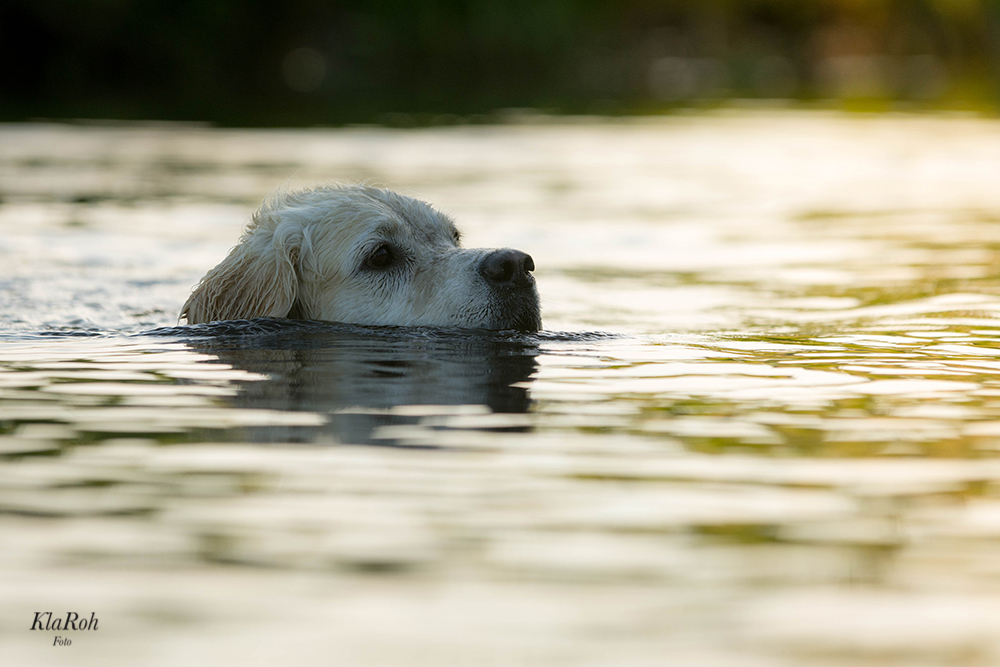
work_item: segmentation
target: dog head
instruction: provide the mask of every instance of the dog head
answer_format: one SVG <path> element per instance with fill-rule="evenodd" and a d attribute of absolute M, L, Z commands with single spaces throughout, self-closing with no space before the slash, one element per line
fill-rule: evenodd
<path fill-rule="evenodd" d="M 191 324 L 220 320 L 277 317 L 321 320 L 370 325 L 440 326 L 537 331 L 541 325 L 538 296 L 533 275 L 534 265 L 531 256 L 513 249 L 463 249 L 455 222 L 425 203 L 384 189 L 361 186 L 327 186 L 303 191 L 273 193 L 253 215 L 236 248 L 198 283 L 180 313 Z"/>

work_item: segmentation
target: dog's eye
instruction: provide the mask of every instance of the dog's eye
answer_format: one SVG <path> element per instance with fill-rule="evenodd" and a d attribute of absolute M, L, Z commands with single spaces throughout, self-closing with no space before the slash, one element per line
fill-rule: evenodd
<path fill-rule="evenodd" d="M 392 262 L 394 258 L 392 251 L 388 245 L 382 244 L 366 259 L 366 266 L 375 269 L 382 269 L 388 267 Z"/>

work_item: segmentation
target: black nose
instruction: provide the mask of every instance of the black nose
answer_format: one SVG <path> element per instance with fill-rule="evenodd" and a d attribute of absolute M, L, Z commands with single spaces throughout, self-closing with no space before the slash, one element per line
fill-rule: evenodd
<path fill-rule="evenodd" d="M 479 269 L 480 274 L 489 282 L 497 284 L 504 284 L 523 285 L 529 281 L 529 273 L 535 269 L 534 263 L 530 255 L 520 251 L 511 249 L 502 249 L 491 252 L 482 259 Z"/>

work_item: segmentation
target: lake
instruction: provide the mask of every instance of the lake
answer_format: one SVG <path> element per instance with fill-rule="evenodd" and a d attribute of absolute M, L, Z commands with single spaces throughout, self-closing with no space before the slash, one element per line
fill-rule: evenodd
<path fill-rule="evenodd" d="M 1000 121 L 962 115 L 849 115 L 832 112 L 749 109 L 638 119 L 557 118 L 519 114 L 503 125 L 397 129 L 232 130 L 181 124 L 0 124 L 0 600 L 0 654 L 15 665 L 186 664 L 774 666 L 1000 665 Z M 368 182 L 427 200 L 457 219 L 468 247 L 515 247 L 533 255 L 545 331 L 526 334 L 265 321 L 177 328 L 177 314 L 192 286 L 234 246 L 248 215 L 269 190 L 331 181 Z M 30 631 L 38 611 L 99 618 L 98 630 Z"/>

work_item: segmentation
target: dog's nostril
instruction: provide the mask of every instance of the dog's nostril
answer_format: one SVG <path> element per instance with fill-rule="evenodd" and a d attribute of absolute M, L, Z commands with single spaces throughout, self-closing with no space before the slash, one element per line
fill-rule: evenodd
<path fill-rule="evenodd" d="M 522 283 L 526 281 L 528 272 L 535 270 L 532 258 L 525 253 L 515 250 L 505 249 L 492 252 L 483 259 L 480 268 L 480 272 L 488 281 L 500 284 L 509 283 Z"/>

